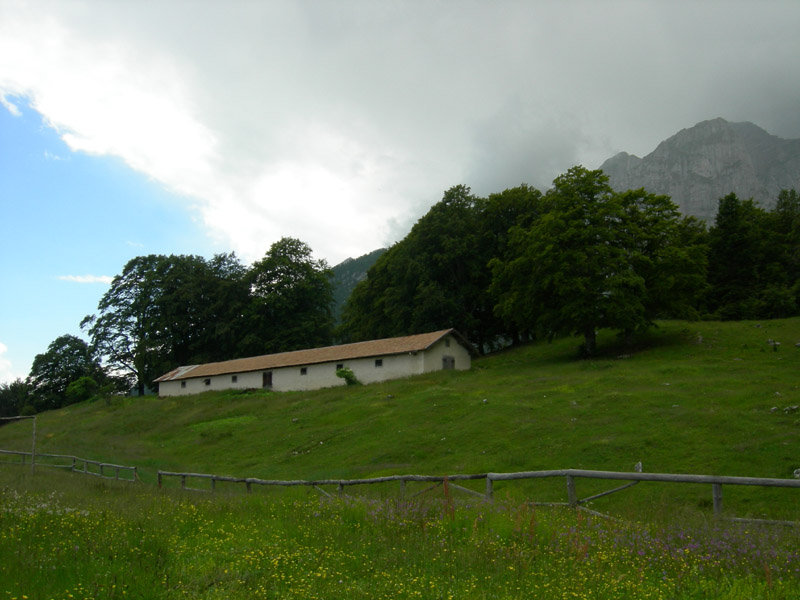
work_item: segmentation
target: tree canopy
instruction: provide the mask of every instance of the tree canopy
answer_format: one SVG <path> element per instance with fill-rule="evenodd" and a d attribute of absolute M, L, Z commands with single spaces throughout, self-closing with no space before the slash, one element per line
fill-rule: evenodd
<path fill-rule="evenodd" d="M 32 387 L 31 394 L 36 411 L 58 408 L 70 404 L 73 399 L 67 394 L 70 383 L 84 377 L 90 378 L 97 382 L 104 382 L 106 378 L 105 373 L 87 343 L 74 335 L 62 335 L 52 342 L 45 353 L 39 354 L 34 358 L 29 378 Z"/>
<path fill-rule="evenodd" d="M 246 354 L 262 354 L 295 350 L 329 344 L 332 338 L 333 324 L 333 294 L 331 280 L 333 275 L 325 260 L 313 260 L 310 247 L 298 239 L 285 237 L 274 243 L 262 259 L 254 263 L 245 278 L 249 289 L 250 301 L 247 313 L 247 332 L 241 344 L 241 349 Z"/>
<path fill-rule="evenodd" d="M 491 347 L 493 341 L 507 333 L 501 321 L 493 314 L 493 302 L 489 292 L 491 275 L 487 265 L 490 259 L 507 246 L 507 233 L 510 226 L 521 220 L 529 219 L 540 196 L 538 191 L 525 185 L 491 196 L 487 199 L 476 197 L 467 186 L 459 185 L 446 190 L 441 200 L 419 219 L 407 236 L 384 253 L 368 272 L 367 279 L 357 285 L 344 309 L 341 334 L 344 339 L 355 341 L 409 334 L 454 327 L 463 333 L 479 348 Z"/>
<path fill-rule="evenodd" d="M 151 386 L 154 379 L 177 366 L 225 360 L 250 355 L 292 350 L 330 342 L 332 329 L 330 272 L 325 261 L 313 261 L 308 245 L 294 238 L 283 238 L 272 245 L 265 257 L 248 268 L 242 265 L 234 254 L 218 254 L 208 261 L 199 256 L 151 255 L 137 257 L 128 262 L 99 302 L 97 314 L 86 317 L 82 324 L 91 337 L 92 347 L 104 360 L 109 369 L 126 374 L 142 393 Z"/>
<path fill-rule="evenodd" d="M 720 199 L 716 219 L 709 232 L 708 308 L 713 316 L 723 319 L 773 318 L 796 315 L 800 306 L 800 200 L 795 190 L 783 190 L 778 197 L 776 207 L 770 212 L 758 206 L 750 199 L 742 200 L 732 193 Z"/>

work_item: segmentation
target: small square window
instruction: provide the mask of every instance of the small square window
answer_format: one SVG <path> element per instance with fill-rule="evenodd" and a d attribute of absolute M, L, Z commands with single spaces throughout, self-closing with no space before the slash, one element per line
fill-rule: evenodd
<path fill-rule="evenodd" d="M 207 386 L 209 386 L 211 382 L 210 378 L 206 378 L 204 381 L 204 384 Z"/>
<path fill-rule="evenodd" d="M 375 359 L 375 367 L 381 367 L 383 366 L 383 362 L 382 359 Z"/>
<path fill-rule="evenodd" d="M 445 340 L 445 345 L 446 347 L 450 347 L 450 340 L 451 339 L 447 338 Z"/>
<path fill-rule="evenodd" d="M 344 364 L 343 363 L 339 363 L 336 365 L 336 369 L 337 371 L 344 368 Z"/>
<path fill-rule="evenodd" d="M 305 367 L 301 367 L 300 371 L 300 375 L 307 375 L 307 368 Z"/>
<path fill-rule="evenodd" d="M 231 379 L 232 383 L 236 383 L 238 380 L 238 376 L 236 375 L 232 375 Z"/>
<path fill-rule="evenodd" d="M 186 388 L 186 381 L 181 381 L 181 388 Z"/>

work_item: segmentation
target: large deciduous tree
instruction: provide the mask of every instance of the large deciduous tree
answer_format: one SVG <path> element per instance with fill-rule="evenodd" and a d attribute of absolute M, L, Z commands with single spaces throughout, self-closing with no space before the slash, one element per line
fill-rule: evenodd
<path fill-rule="evenodd" d="M 590 356 L 596 351 L 596 329 L 607 327 L 622 329 L 635 329 L 645 322 L 644 294 L 645 284 L 643 277 L 635 272 L 631 263 L 633 248 L 630 232 L 625 227 L 625 212 L 601 170 L 590 171 L 580 167 L 575 167 L 556 179 L 546 198 L 546 213 L 528 229 L 514 228 L 511 241 L 516 257 L 505 263 L 494 263 L 497 281 L 507 288 L 495 289 L 501 299 L 497 308 L 499 315 L 519 325 L 527 325 L 550 336 L 576 333 L 584 336 L 584 352 Z"/>
<path fill-rule="evenodd" d="M 29 377 L 33 389 L 32 394 L 36 411 L 58 408 L 71 402 L 67 392 L 70 383 L 86 377 L 102 383 L 105 379 L 105 375 L 99 363 L 95 358 L 88 344 L 78 337 L 71 335 L 64 335 L 59 337 L 50 344 L 46 352 L 35 356 Z"/>
<path fill-rule="evenodd" d="M 0 383 L 0 417 L 9 417 L 22 415 L 34 410 L 32 403 L 32 391 L 30 383 L 18 378 L 10 383 Z"/>
<path fill-rule="evenodd" d="M 87 329 L 92 339 L 92 346 L 112 370 L 121 374 L 127 374 L 136 384 L 139 394 L 143 394 L 154 379 L 163 373 L 168 362 L 163 353 L 163 337 L 158 325 L 161 321 L 160 290 L 159 273 L 166 258 L 157 254 L 133 258 L 125 266 L 122 273 L 114 278 L 109 289 L 103 296 L 98 305 L 99 315 L 87 316 L 80 325 Z"/>
<path fill-rule="evenodd" d="M 151 255 L 137 257 L 128 262 L 101 299 L 98 308 L 99 313 L 85 318 L 81 325 L 89 330 L 94 348 L 114 371 L 127 374 L 136 383 L 139 393 L 143 393 L 156 377 L 177 366 L 238 357 L 239 343 L 245 329 L 244 314 L 249 300 L 244 268 L 233 254 L 221 254 L 208 261 L 199 256 Z"/>
<path fill-rule="evenodd" d="M 325 260 L 314 260 L 309 246 L 296 238 L 285 237 L 272 244 L 263 258 L 253 264 L 246 276 L 250 294 L 247 324 L 247 332 L 240 345 L 245 354 L 261 354 L 301 349 L 328 344 L 332 341 L 333 321 L 332 306 L 333 302 L 332 273 Z"/>
<path fill-rule="evenodd" d="M 357 285 L 346 305 L 343 314 L 342 338 L 353 341 L 387 337 L 455 327 L 480 346 L 486 336 L 483 321 L 484 314 L 492 317 L 486 291 L 489 279 L 484 241 L 481 236 L 480 212 L 485 201 L 472 195 L 468 187 L 459 184 L 446 191 L 441 201 L 434 205 L 414 226 L 409 234 L 380 257 L 368 272 L 367 279 Z"/>
<path fill-rule="evenodd" d="M 653 319 L 671 312 L 689 313 L 702 286 L 704 266 L 702 249 L 680 247 L 680 240 L 687 235 L 681 227 L 677 210 L 668 198 L 639 190 L 618 194 L 613 191 L 602 171 L 575 167 L 556 179 L 542 202 L 542 214 L 529 225 L 511 228 L 508 255 L 492 261 L 493 277 L 492 292 L 497 300 L 496 313 L 520 331 L 528 329 L 551 337 L 564 334 L 580 334 L 584 339 L 582 351 L 591 356 L 596 350 L 596 331 L 602 328 L 616 329 L 629 334 L 651 324 Z"/>

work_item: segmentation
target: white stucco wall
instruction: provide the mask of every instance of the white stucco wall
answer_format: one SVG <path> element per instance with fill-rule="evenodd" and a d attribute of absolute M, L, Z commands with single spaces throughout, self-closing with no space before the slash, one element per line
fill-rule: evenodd
<path fill-rule="evenodd" d="M 452 356 L 455 360 L 454 370 L 468 370 L 471 366 L 471 357 L 468 351 L 452 336 L 449 335 L 432 345 L 425 353 L 424 362 L 424 371 L 429 372 L 441 370 L 443 366 L 443 358 L 446 356 Z"/>
<path fill-rule="evenodd" d="M 272 391 L 303 391 L 345 385 L 345 381 L 335 375 L 337 363 L 351 369 L 360 382 L 367 384 L 442 370 L 444 356 L 454 357 L 456 370 L 468 370 L 471 365 L 471 358 L 468 351 L 451 336 L 447 336 L 433 345 L 426 351 L 323 363 L 272 369 Z M 176 396 L 201 393 L 206 391 L 232 389 L 262 389 L 264 371 L 237 373 L 235 383 L 231 374 L 213 376 L 206 378 L 190 378 L 177 381 L 166 381 L 159 384 L 159 396 Z M 381 366 L 376 366 L 376 359 L 382 360 Z M 306 375 L 300 371 L 306 368 Z"/>

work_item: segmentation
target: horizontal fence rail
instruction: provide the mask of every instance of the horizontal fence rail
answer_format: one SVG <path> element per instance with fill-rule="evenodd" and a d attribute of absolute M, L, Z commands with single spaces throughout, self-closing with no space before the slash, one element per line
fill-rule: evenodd
<path fill-rule="evenodd" d="M 35 466 L 42 467 L 68 469 L 73 472 L 110 479 L 133 482 L 138 481 L 138 468 L 134 466 L 119 465 L 86 459 L 69 455 L 35 453 Z M 25 465 L 28 461 L 34 465 L 32 452 L 0 450 L 0 455 L 17 457 L 20 462 L 4 461 L 9 463 Z"/>
<path fill-rule="evenodd" d="M 641 482 L 708 484 L 712 487 L 713 511 L 718 516 L 722 511 L 722 485 L 800 488 L 800 479 L 788 479 L 701 475 L 603 471 L 571 469 L 505 473 L 460 474 L 443 476 L 409 475 L 396 475 L 357 479 L 281 480 L 230 477 L 207 474 L 158 471 L 158 486 L 162 486 L 164 478 L 173 477 L 180 478 L 182 489 L 194 491 L 208 491 L 187 487 L 187 480 L 192 478 L 210 480 L 212 492 L 217 482 L 244 483 L 249 493 L 254 485 L 273 486 L 305 486 L 312 487 L 329 496 L 320 486 L 336 486 L 340 494 L 347 486 L 366 485 L 399 481 L 404 490 L 406 482 L 427 482 L 439 485 L 446 484 L 450 487 L 490 500 L 494 497 L 494 482 L 544 478 L 565 477 L 568 501 L 559 503 L 544 503 L 540 504 L 562 505 L 577 508 L 596 499 L 627 489 Z M 581 499 L 576 492 L 576 480 L 581 478 L 628 482 L 624 485 Z M 458 485 L 452 482 L 485 479 L 485 494 Z M 769 522 L 753 519 L 749 521 Z M 747 519 L 733 519 L 739 521 Z"/>

